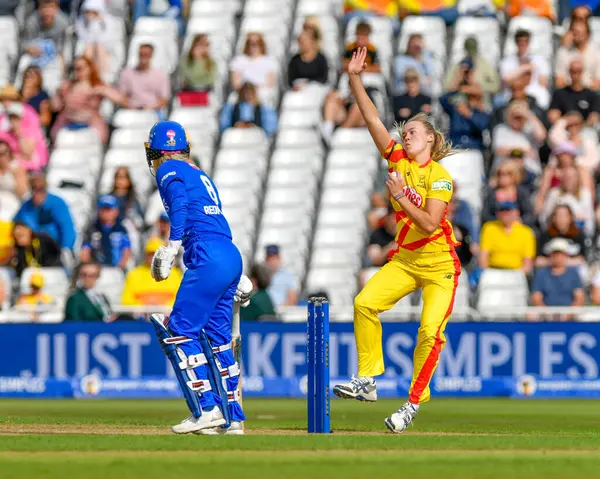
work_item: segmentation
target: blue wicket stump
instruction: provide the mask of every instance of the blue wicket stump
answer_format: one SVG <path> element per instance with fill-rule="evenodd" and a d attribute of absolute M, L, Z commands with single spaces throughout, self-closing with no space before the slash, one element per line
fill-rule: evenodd
<path fill-rule="evenodd" d="M 324 298 L 313 297 L 309 299 L 308 306 L 307 331 L 307 367 L 308 433 L 330 433 L 330 419 L 329 370 L 329 302 Z"/>

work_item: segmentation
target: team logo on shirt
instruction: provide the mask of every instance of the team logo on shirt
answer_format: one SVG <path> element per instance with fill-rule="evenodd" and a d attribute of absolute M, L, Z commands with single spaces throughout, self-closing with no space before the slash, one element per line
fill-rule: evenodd
<path fill-rule="evenodd" d="M 420 208 L 422 206 L 423 200 L 421 195 L 413 188 L 407 185 L 406 184 L 403 188 L 403 192 L 406 197 L 416 206 Z"/>
<path fill-rule="evenodd" d="M 174 130 L 168 130 L 166 133 L 166 135 L 169 139 L 166 143 L 167 146 L 174 146 L 176 145 L 176 141 L 175 138 L 176 134 Z"/>

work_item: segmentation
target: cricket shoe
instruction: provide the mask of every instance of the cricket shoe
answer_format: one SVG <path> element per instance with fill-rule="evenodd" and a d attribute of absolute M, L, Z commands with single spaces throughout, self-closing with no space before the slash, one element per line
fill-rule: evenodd
<path fill-rule="evenodd" d="M 334 394 L 340 398 L 349 399 L 356 399 L 362 401 L 375 402 L 377 399 L 376 383 L 374 379 L 369 377 L 352 376 L 351 380 L 348 383 L 336 385 L 333 389 Z"/>
<path fill-rule="evenodd" d="M 408 426 L 412 424 L 413 420 L 416 416 L 419 409 L 411 404 L 407 402 L 396 412 L 390 416 L 386 418 L 384 422 L 387 428 L 392 432 L 396 433 L 400 433 L 404 431 Z"/>
<path fill-rule="evenodd" d="M 218 407 L 214 407 L 211 411 L 204 411 L 202 415 L 198 418 L 196 418 L 192 415 L 189 416 L 180 423 L 172 427 L 172 431 L 177 434 L 185 434 L 195 432 L 204 429 L 214 428 L 225 424 L 225 420 L 222 413 Z"/>
<path fill-rule="evenodd" d="M 232 421 L 229 428 L 217 427 L 212 428 L 208 429 L 203 429 L 195 432 L 195 434 L 202 435 L 244 435 L 243 423 L 239 421 Z"/>

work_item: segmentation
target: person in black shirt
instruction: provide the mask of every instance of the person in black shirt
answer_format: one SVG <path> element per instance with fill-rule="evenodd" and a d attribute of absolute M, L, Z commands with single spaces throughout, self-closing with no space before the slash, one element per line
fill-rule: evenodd
<path fill-rule="evenodd" d="M 410 68 L 405 71 L 404 79 L 406 86 L 406 93 L 398 96 L 393 96 L 393 104 L 395 121 L 399 123 L 406 121 L 411 117 L 420 112 L 431 113 L 431 97 L 420 92 L 420 79 L 418 70 Z"/>
<path fill-rule="evenodd" d="M 584 69 L 583 61 L 579 58 L 574 58 L 569 67 L 569 71 L 571 79 L 571 84 L 564 88 L 555 90 L 552 99 L 548 116 L 549 121 L 553 124 L 560 119 L 560 117 L 571 111 L 579 111 L 589 126 L 593 126 L 597 124 L 600 119 L 600 102 L 597 93 L 583 86 L 582 76 Z"/>
<path fill-rule="evenodd" d="M 298 38 L 299 53 L 293 56 L 289 64 L 288 71 L 288 84 L 294 91 L 298 91 L 312 81 L 325 84 L 328 78 L 328 66 L 326 58 L 319 50 L 320 32 L 311 25 L 305 25 L 301 33 Z"/>
<path fill-rule="evenodd" d="M 383 218 L 382 226 L 373 231 L 370 237 L 367 252 L 369 262 L 369 266 L 382 266 L 387 262 L 389 252 L 394 250 L 397 246 L 395 240 L 397 231 L 396 220 L 396 213 L 390 204 L 387 215 Z"/>
<path fill-rule="evenodd" d="M 14 254 L 12 264 L 18 277 L 20 277 L 23 271 L 29 267 L 52 267 L 61 266 L 61 249 L 57 242 L 48 234 L 41 232 L 34 232 L 29 224 L 17 220 L 13 226 Z"/>

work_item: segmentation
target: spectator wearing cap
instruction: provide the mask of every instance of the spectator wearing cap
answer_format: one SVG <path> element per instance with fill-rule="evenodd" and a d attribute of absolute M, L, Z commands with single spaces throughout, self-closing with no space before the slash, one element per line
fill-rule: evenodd
<path fill-rule="evenodd" d="M 46 233 L 50 236 L 59 244 L 60 248 L 72 250 L 76 239 L 76 234 L 71 214 L 67 205 L 63 199 L 53 194 L 48 193 L 45 177 L 40 173 L 36 173 L 30 178 L 31 190 L 31 198 L 24 202 L 14 219 L 15 222 L 23 222 L 30 225 L 33 231 Z"/>
<path fill-rule="evenodd" d="M 570 243 L 565 238 L 554 238 L 546 247 L 546 252 L 549 256 L 549 266 L 536 269 L 532 285 L 531 304 L 538 307 L 547 306 L 583 306 L 585 302 L 585 294 L 583 284 L 577 269 L 568 265 L 570 250 Z"/>
<path fill-rule="evenodd" d="M 56 299 L 50 295 L 43 292 L 43 288 L 45 280 L 44 275 L 40 272 L 33 272 L 30 277 L 29 282 L 30 292 L 20 294 L 16 304 L 19 306 L 30 306 L 51 305 L 56 303 Z M 38 318 L 38 313 L 34 312 L 32 314 L 32 320 L 35 322 Z"/>
<path fill-rule="evenodd" d="M 502 202 L 496 205 L 497 219 L 484 223 L 480 236 L 480 251 L 478 261 L 481 268 L 521 270 L 527 274 L 532 271 L 536 250 L 536 238 L 532 229 L 520 221 L 519 208 L 517 202 Z"/>
<path fill-rule="evenodd" d="M 6 110 L 9 122 L 8 130 L 0 131 L 0 141 L 6 141 L 10 146 L 12 151 L 22 167 L 29 171 L 39 171 L 48 163 L 49 155 L 46 140 L 34 131 L 27 128 L 27 124 L 22 121 L 25 114 L 25 104 L 18 102 L 12 102 L 7 105 Z"/>
<path fill-rule="evenodd" d="M 250 83 L 245 83 L 241 88 L 238 95 L 238 101 L 235 103 L 226 103 L 221 112 L 220 121 L 221 132 L 231 127 L 238 128 L 246 128 L 257 127 L 263 129 L 267 136 L 271 136 L 277 131 L 277 114 L 275 110 L 269 106 L 259 103 L 257 92 L 255 86 Z"/>
<path fill-rule="evenodd" d="M 468 149 L 484 150 L 483 135 L 487 129 L 489 124 L 490 116 L 484 109 L 483 100 L 483 92 L 477 86 L 472 86 L 464 93 L 457 90 L 446 93 L 439 100 L 441 105 L 444 110 L 450 117 L 450 126 L 449 137 L 453 145 L 459 148 Z"/>
<path fill-rule="evenodd" d="M 65 310 L 65 321 L 100 321 L 109 322 L 111 319 L 111 306 L 106 296 L 97 290 L 97 282 L 101 273 L 101 266 L 97 263 L 92 261 L 90 262 L 83 262 L 78 266 L 77 279 L 78 288 L 71 294 L 66 303 Z"/>
<path fill-rule="evenodd" d="M 321 37 L 320 30 L 313 25 L 307 25 L 305 24 L 302 31 L 297 38 L 298 48 L 298 53 L 293 56 L 288 65 L 288 85 L 294 91 L 299 91 L 312 84 L 318 84 L 323 85 L 327 83 L 328 79 L 329 69 L 327 60 L 320 50 L 320 45 Z"/>
<path fill-rule="evenodd" d="M 556 239 L 563 239 L 569 242 L 570 246 L 569 266 L 580 266 L 585 264 L 586 251 L 585 236 L 575 221 L 575 216 L 569 204 L 559 202 L 555 207 L 550 218 L 548 226 L 540 235 L 537 242 L 538 248 L 536 263 L 536 267 L 544 267 L 549 265 L 549 259 L 547 249 L 550 242 Z"/>
<path fill-rule="evenodd" d="M 274 305 L 268 292 L 271 278 L 271 272 L 266 265 L 255 264 L 251 269 L 249 277 L 252 282 L 254 291 L 250 299 L 250 303 L 245 307 L 240 309 L 240 319 L 244 321 L 255 321 L 265 319 L 272 319 L 276 318 L 276 313 Z"/>
<path fill-rule="evenodd" d="M 464 43 L 465 58 L 458 64 L 453 66 L 447 74 L 445 81 L 445 91 L 456 91 L 460 85 L 466 81 L 465 79 L 468 75 L 472 75 L 473 79 L 471 83 L 476 85 L 487 94 L 496 94 L 500 88 L 500 79 L 495 69 L 479 54 L 478 47 L 478 43 L 476 37 L 467 37 Z"/>
<path fill-rule="evenodd" d="M 593 236 L 595 229 L 594 200 L 594 185 L 583 181 L 581 172 L 574 166 L 567 166 L 562 169 L 558 186 L 552 188 L 548 191 L 547 195 L 538 201 L 540 223 L 544 229 L 547 227 L 552 213 L 558 203 L 565 203 L 569 204 L 575 214 L 575 220 L 577 225 L 581 228 L 585 235 L 589 237 Z"/>
<path fill-rule="evenodd" d="M 282 267 L 282 261 L 280 253 L 280 246 L 273 244 L 266 246 L 266 258 L 265 263 L 271 273 L 271 281 L 268 290 L 269 295 L 272 300 L 275 307 L 277 309 L 283 306 L 291 306 L 297 304 L 298 294 L 298 278 L 290 271 Z"/>
<path fill-rule="evenodd" d="M 139 46 L 138 63 L 136 67 L 124 69 L 120 75 L 119 90 L 127 99 L 126 104 L 128 109 L 149 110 L 155 110 L 162 114 L 163 109 L 167 106 L 171 93 L 171 88 L 170 81 L 165 72 L 156 68 L 152 67 L 152 60 L 154 53 L 154 46 L 146 43 Z"/>
<path fill-rule="evenodd" d="M 119 204 L 117 198 L 111 195 L 104 195 L 99 198 L 98 203 L 98 214 L 96 222 L 86 236 L 81 249 L 81 261 L 86 262 L 92 260 L 96 261 L 105 266 L 118 267 L 125 270 L 131 257 L 131 246 L 129 237 L 126 230 L 121 223 L 118 222 L 119 210 Z"/>
<path fill-rule="evenodd" d="M 58 244 L 51 236 L 46 233 L 35 231 L 32 224 L 26 220 L 22 221 L 15 221 L 12 234 L 13 236 L 14 250 L 11 265 L 15 270 L 17 276 L 20 277 L 22 273 L 26 268 L 37 267 L 56 267 L 61 266 L 61 250 Z"/>
<path fill-rule="evenodd" d="M 401 123 L 406 121 L 418 113 L 431 113 L 431 105 L 432 101 L 430 96 L 421 93 L 421 85 L 419 77 L 419 73 L 416 69 L 410 68 L 405 70 L 404 80 L 405 86 L 405 93 L 393 97 L 393 104 L 395 121 Z"/>
<path fill-rule="evenodd" d="M 584 64 L 581 58 L 576 57 L 570 61 L 569 66 L 570 81 L 566 83 L 562 88 L 557 88 L 554 92 L 548 113 L 548 118 L 551 123 L 555 123 L 562 116 L 572 111 L 578 111 L 583 117 L 587 125 L 591 126 L 595 126 L 600 119 L 600 101 L 597 93 L 588 87 L 583 80 Z"/>
<path fill-rule="evenodd" d="M 538 150 L 546 139 L 547 133 L 546 129 L 542 123 L 531 111 L 525 101 L 514 101 L 506 108 L 506 118 L 505 123 L 500 124 L 495 127 L 492 133 L 492 151 L 495 156 L 493 166 L 493 168 L 497 168 L 500 163 L 505 160 L 511 151 L 517 149 L 521 150 L 525 156 L 525 167 L 529 170 L 537 174 L 541 173 L 541 168 Z"/>
<path fill-rule="evenodd" d="M 25 25 L 24 34 L 24 42 L 26 46 L 37 39 L 43 39 L 53 41 L 56 51 L 62 51 L 66 29 L 68 28 L 69 22 L 67 15 L 59 9 L 59 0 L 39 0 L 38 7 L 28 18 Z M 39 56 L 40 52 L 35 51 L 30 47 L 25 47 L 25 52 L 33 56 Z"/>
<path fill-rule="evenodd" d="M 436 74 L 435 59 L 433 53 L 425 48 L 424 40 L 422 35 L 418 33 L 414 33 L 409 36 L 406 49 L 403 55 L 397 56 L 394 62 L 395 82 L 395 90 L 396 94 L 401 94 L 406 92 L 408 87 L 406 75 L 409 70 L 415 70 L 419 73 L 420 89 L 426 94 L 433 94 L 433 80 Z"/>
<path fill-rule="evenodd" d="M 514 55 L 506 56 L 500 63 L 500 73 L 503 83 L 507 88 L 511 86 L 513 82 L 518 81 L 523 78 L 527 78 L 527 83 L 525 89 L 527 95 L 534 97 L 539 105 L 544 109 L 548 108 L 550 101 L 550 97 L 548 89 L 548 81 L 550 73 L 550 66 L 545 58 L 541 56 L 531 54 L 529 50 L 531 34 L 528 30 L 520 29 L 515 32 L 514 37 L 517 49 Z"/>
<path fill-rule="evenodd" d="M 492 221 L 497 217 L 497 213 L 496 208 L 499 203 L 513 202 L 517 204 L 521 221 L 532 228 L 536 223 L 536 219 L 533 208 L 529 191 L 519 183 L 519 172 L 515 161 L 506 160 L 496 169 L 485 194 L 481 216 L 483 222 Z"/>
<path fill-rule="evenodd" d="M 600 156 L 598 153 L 598 141 L 596 135 L 583 134 L 584 121 L 582 115 L 576 111 L 568 113 L 554 123 L 548 134 L 548 144 L 555 150 L 563 148 L 567 145 L 571 146 L 574 151 L 576 165 L 582 167 L 593 173 L 595 173 L 600 165 Z"/>
<path fill-rule="evenodd" d="M 514 163 L 517 173 L 517 181 L 518 185 L 523 186 L 530 195 L 532 195 L 537 192 L 538 186 L 537 182 L 538 178 L 538 174 L 537 173 L 526 168 L 525 156 L 522 150 L 518 149 L 515 149 L 510 151 L 506 161 L 511 161 Z"/>
<path fill-rule="evenodd" d="M 580 75 L 580 84 L 593 90 L 600 88 L 600 54 L 597 47 L 590 40 L 590 29 L 589 22 L 585 21 L 576 21 L 570 24 L 569 30 L 572 41 L 570 46 L 565 45 L 560 47 L 556 53 L 555 62 L 555 84 L 557 88 L 565 88 L 569 83 L 569 75 L 573 83 L 573 69 L 574 61 L 577 60 L 577 74 Z"/>
<path fill-rule="evenodd" d="M 151 273 L 151 265 L 154 254 L 159 248 L 165 244 L 161 239 L 155 237 L 150 239 L 146 244 L 144 252 L 144 263 L 128 272 L 125 279 L 125 285 L 122 295 L 121 304 L 129 306 L 161 306 L 172 307 L 183 276 L 179 268 L 175 267 L 172 269 L 171 274 L 165 281 L 158 282 L 153 279 Z"/>

